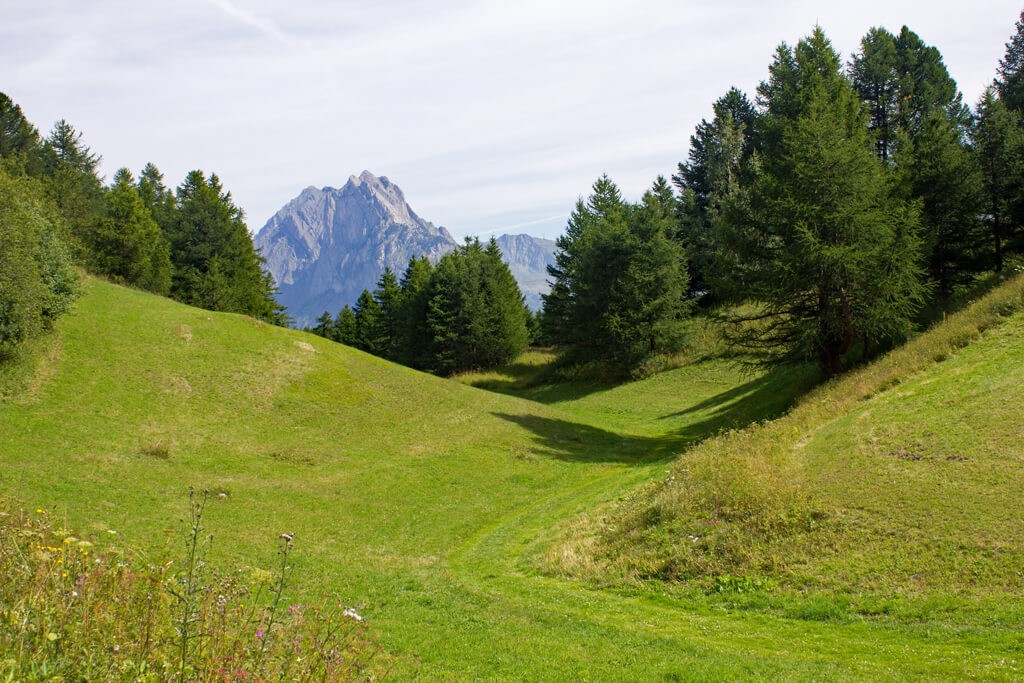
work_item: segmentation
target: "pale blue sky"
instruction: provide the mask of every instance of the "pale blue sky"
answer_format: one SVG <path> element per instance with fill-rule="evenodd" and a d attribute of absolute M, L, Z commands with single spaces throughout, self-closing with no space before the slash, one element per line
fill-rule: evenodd
<path fill-rule="evenodd" d="M 627 2 L 528 0 L 513 2 L 335 2 L 212 0 L 68 2 L 61 0 L 0 0 L 0 89 L 12 97 L 45 134 L 56 119 L 67 118 L 104 159 L 102 170 L 109 179 L 120 165 L 137 172 L 148 160 L 157 164 L 173 187 L 193 168 L 217 172 L 244 211 L 253 232 L 305 186 L 339 186 L 366 168 L 399 184 L 416 213 L 461 235 L 511 231 L 553 237 L 561 232 L 568 212 L 597 176 L 607 171 L 629 197 L 637 197 L 659 173 L 669 176 L 687 153 L 689 135 L 717 97 L 734 84 L 752 95 L 780 41 L 794 43 L 819 23 L 846 58 L 871 26 L 882 25 L 896 33 L 904 23 L 941 51 L 949 69 L 972 105 L 992 78 L 1022 7 L 1010 2 L 881 2 L 742 1 L 708 2 L 634 0 Z"/>

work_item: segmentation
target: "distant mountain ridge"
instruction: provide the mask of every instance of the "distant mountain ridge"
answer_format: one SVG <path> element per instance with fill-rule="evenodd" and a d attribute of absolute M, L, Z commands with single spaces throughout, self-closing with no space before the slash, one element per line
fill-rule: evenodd
<path fill-rule="evenodd" d="M 541 296 L 549 291 L 547 265 L 554 265 L 554 255 L 557 247 L 554 241 L 523 234 L 515 235 L 504 234 L 495 239 L 507 264 L 518 283 L 528 306 L 535 311 L 540 310 L 542 303 Z"/>
<path fill-rule="evenodd" d="M 335 314 L 346 304 L 352 305 L 364 289 L 373 289 L 385 267 L 390 267 L 400 278 L 411 257 L 425 255 L 433 262 L 459 245 L 447 230 L 421 218 L 409 206 L 400 188 L 386 177 L 365 171 L 358 176 L 351 176 L 342 188 L 309 186 L 270 218 L 253 240 L 261 251 L 279 289 L 278 299 L 298 326 L 311 325 L 325 310 Z M 531 308 L 540 308 L 540 295 L 547 291 L 546 265 L 553 260 L 554 242 L 525 235 L 502 235 L 497 241 Z"/>

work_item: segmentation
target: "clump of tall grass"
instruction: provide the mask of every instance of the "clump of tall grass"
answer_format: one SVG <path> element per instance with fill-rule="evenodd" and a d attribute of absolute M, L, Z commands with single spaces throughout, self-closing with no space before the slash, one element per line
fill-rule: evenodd
<path fill-rule="evenodd" d="M 79 540 L 43 510 L 0 509 L 0 664 L 0 680 L 176 681 L 347 680 L 364 676 L 376 652 L 367 633 L 365 621 L 355 612 L 326 597 L 322 604 L 287 604 L 284 598 L 290 575 L 291 534 L 281 534 L 277 567 L 272 571 L 243 569 L 219 573 L 205 561 L 209 542 L 202 525 L 205 495 L 191 495 L 185 555 L 181 560 L 146 563 L 129 550 Z"/>
<path fill-rule="evenodd" d="M 809 393 L 784 417 L 708 439 L 684 454 L 665 479 L 622 501 L 605 515 L 577 520 L 545 557 L 547 571 L 603 582 L 651 578 L 697 580 L 713 587 L 716 576 L 779 574 L 841 540 L 843 517 L 803 481 L 800 443 L 821 426 L 856 407 L 858 403 L 907 380 L 966 346 L 1004 317 L 1024 309 L 1024 275 L 1019 274 L 974 303 L 872 363 L 826 383 Z"/>

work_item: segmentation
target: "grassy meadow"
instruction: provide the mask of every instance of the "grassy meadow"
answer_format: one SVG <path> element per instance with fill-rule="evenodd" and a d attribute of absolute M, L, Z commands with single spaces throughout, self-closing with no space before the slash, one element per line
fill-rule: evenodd
<path fill-rule="evenodd" d="M 537 351 L 506 371 L 451 381 L 422 374 L 304 333 L 272 327 L 242 316 L 212 313 L 90 279 L 73 313 L 0 378 L 0 496 L 10 509 L 40 510 L 104 554 L 128 553 L 142 563 L 180 557 L 189 486 L 212 492 L 203 522 L 213 535 L 211 562 L 223 568 L 273 569 L 281 533 L 294 534 L 293 579 L 283 599 L 291 604 L 334 603 L 358 610 L 376 647 L 373 672 L 397 680 L 689 680 L 781 678 L 791 680 L 1019 679 L 1024 667 L 1021 512 L 1022 316 L 1020 279 L 872 366 L 812 390 L 817 375 L 811 367 L 753 373 L 706 353 L 676 368 L 630 383 L 536 383 L 547 356 Z M 19 671 L 17 650 L 0 651 L 0 673 Z"/>

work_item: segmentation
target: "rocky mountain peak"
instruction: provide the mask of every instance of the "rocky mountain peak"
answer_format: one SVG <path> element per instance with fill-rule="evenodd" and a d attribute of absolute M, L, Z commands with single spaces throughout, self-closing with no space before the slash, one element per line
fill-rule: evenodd
<path fill-rule="evenodd" d="M 387 178 L 364 170 L 359 176 L 351 175 L 341 188 L 308 186 L 269 220 L 254 238 L 280 291 L 278 297 L 298 326 L 311 325 L 325 310 L 334 315 L 346 304 L 352 305 L 364 289 L 373 289 L 386 266 L 400 276 L 404 271 L 411 257 L 424 255 L 434 261 L 458 246 L 446 229 L 422 219 L 409 206 L 401 189 Z M 503 235 L 497 241 L 531 308 L 540 308 L 540 294 L 547 291 L 546 265 L 553 256 L 554 243 L 524 235 L 513 236 Z"/>

